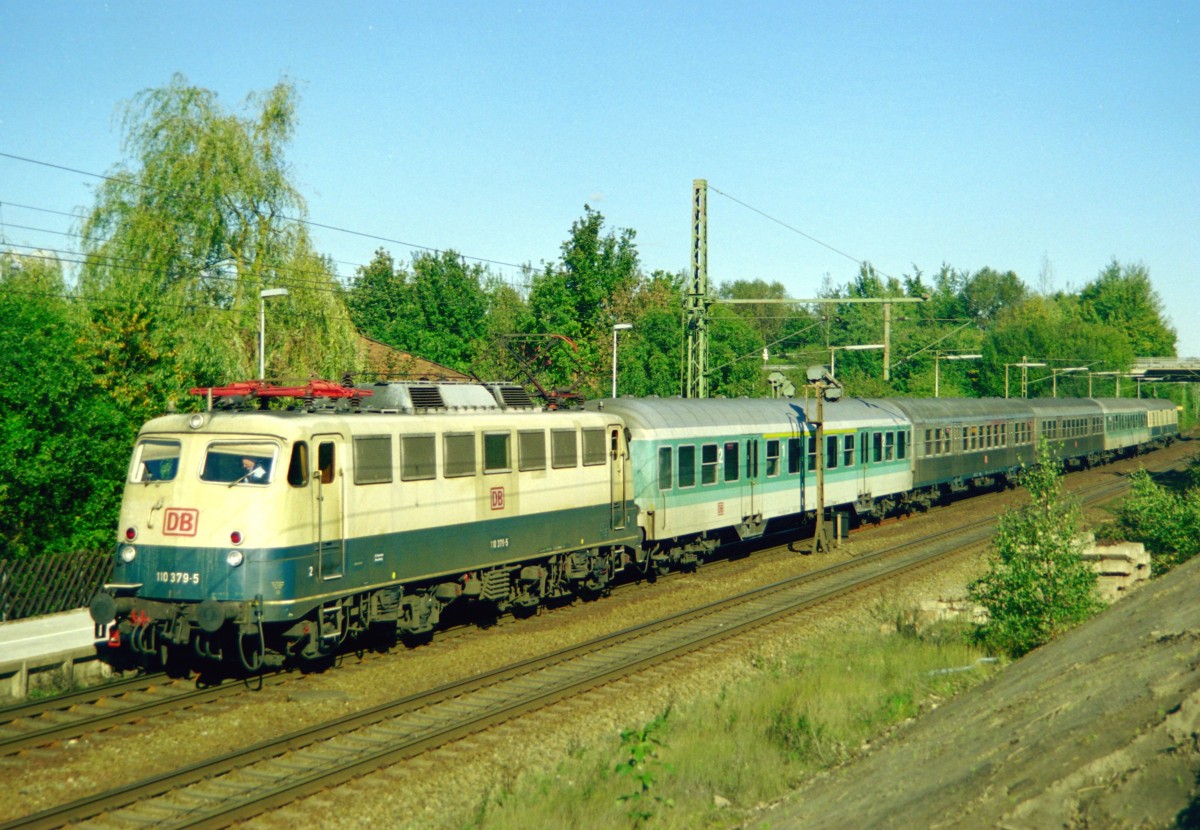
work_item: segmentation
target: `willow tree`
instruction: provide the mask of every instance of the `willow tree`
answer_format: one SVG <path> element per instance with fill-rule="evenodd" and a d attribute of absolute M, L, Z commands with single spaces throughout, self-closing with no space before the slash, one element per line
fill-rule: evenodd
<path fill-rule="evenodd" d="M 304 224 L 305 202 L 290 180 L 284 153 L 295 128 L 296 89 L 286 81 L 246 99 L 244 115 L 225 110 L 212 91 L 192 86 L 178 73 L 167 86 L 141 91 L 123 108 L 123 161 L 108 172 L 83 223 L 82 295 L 90 302 L 98 362 L 104 382 L 121 403 L 152 411 L 185 387 L 256 375 L 259 293 L 264 288 L 287 287 L 290 296 L 272 300 L 269 374 L 337 374 L 354 366 L 354 336 L 329 263 L 314 253 Z"/>

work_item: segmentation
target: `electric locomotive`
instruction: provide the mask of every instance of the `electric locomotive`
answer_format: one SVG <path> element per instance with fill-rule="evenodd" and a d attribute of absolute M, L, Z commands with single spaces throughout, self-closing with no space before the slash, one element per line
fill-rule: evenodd
<path fill-rule="evenodd" d="M 535 407 L 519 386 L 433 383 L 389 384 L 353 389 L 315 382 L 296 389 L 252 383 L 199 391 L 224 404 L 199 413 L 167 415 L 150 421 L 139 432 L 125 484 L 114 578 L 90 603 L 95 623 L 110 626 L 110 643 L 165 662 L 188 651 L 203 659 L 241 663 L 248 671 L 287 660 L 310 661 L 329 656 L 345 639 L 374 633 L 416 637 L 430 632 L 449 603 L 465 598 L 490 603 L 499 611 L 531 609 L 550 597 L 600 594 L 641 549 L 622 422 L 613 415 L 578 410 L 547 412 Z M 261 407 L 270 397 L 302 397 L 302 403 L 285 410 Z"/>

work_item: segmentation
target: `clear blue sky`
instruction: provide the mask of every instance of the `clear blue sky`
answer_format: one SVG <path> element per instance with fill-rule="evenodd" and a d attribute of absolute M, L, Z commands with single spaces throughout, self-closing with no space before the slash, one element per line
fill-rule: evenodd
<path fill-rule="evenodd" d="M 123 102 L 179 72 L 239 111 L 245 96 L 290 77 L 300 89 L 299 126 L 289 157 L 312 221 L 507 263 L 553 261 L 585 203 L 603 212 L 610 227 L 635 229 L 644 268 L 682 270 L 689 264 L 691 181 L 709 180 L 710 274 L 716 282 L 759 278 L 783 283 L 792 297 L 813 297 L 825 278 L 844 285 L 865 259 L 890 276 L 941 267 L 1014 269 L 1031 288 L 1081 288 L 1112 259 L 1146 265 L 1186 354 L 1200 357 L 1200 2 L 862 2 L 858 3 L 596 2 L 20 2 L 0 3 L 0 152 L 102 173 L 121 160 L 117 115 Z M 71 231 L 70 218 L 17 206 L 75 213 L 89 204 L 95 179 L 0 157 L 0 228 L 6 242 L 65 249 L 71 238 L 15 226 Z M 412 249 L 318 229 L 314 240 L 347 277 L 381 245 L 406 260 Z M 791 231 L 721 194 L 727 194 L 825 244 Z M 515 282 L 516 268 L 497 268 Z"/>

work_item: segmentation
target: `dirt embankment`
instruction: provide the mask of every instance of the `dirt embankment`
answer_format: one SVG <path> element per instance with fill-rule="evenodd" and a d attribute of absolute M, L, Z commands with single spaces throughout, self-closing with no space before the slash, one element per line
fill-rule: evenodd
<path fill-rule="evenodd" d="M 1200 590 L 1200 561 L 1195 560 L 1131 594 L 1093 620 L 1010 666 L 987 685 L 951 702 L 902 729 L 876 751 L 812 781 L 779 806 L 761 826 L 785 828 L 904 827 L 1107 828 L 1200 827 Z"/>

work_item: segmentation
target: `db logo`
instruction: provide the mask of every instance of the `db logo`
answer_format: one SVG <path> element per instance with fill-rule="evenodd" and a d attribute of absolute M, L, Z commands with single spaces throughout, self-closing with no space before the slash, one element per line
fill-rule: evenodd
<path fill-rule="evenodd" d="M 491 488 L 490 494 L 491 498 L 491 510 L 503 510 L 505 506 L 505 493 L 503 487 Z"/>
<path fill-rule="evenodd" d="M 165 513 L 163 533 L 167 535 L 182 536 L 195 536 L 197 531 L 198 515 L 198 510 L 186 508 L 168 508 Z"/>

